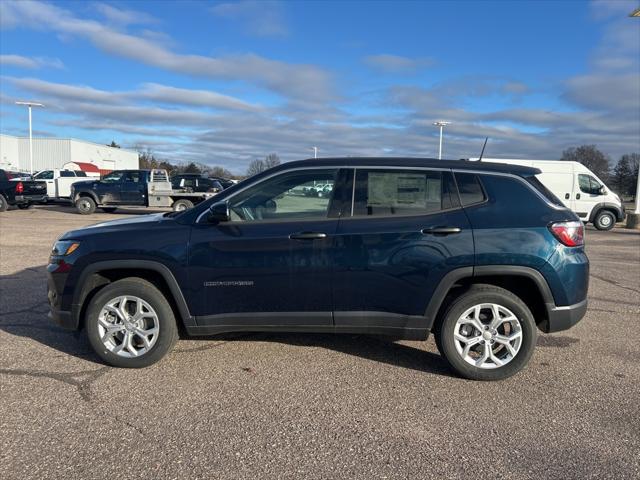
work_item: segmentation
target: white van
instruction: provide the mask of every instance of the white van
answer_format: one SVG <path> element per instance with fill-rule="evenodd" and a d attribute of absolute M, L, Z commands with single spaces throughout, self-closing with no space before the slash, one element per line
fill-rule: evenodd
<path fill-rule="evenodd" d="M 540 169 L 542 173 L 537 176 L 542 183 L 585 222 L 592 223 L 599 230 L 611 230 L 617 221 L 622 221 L 625 216 L 624 207 L 618 195 L 611 191 L 597 176 L 581 163 L 572 161 L 546 160 L 533 160 L 482 158 L 482 162 L 504 163 L 527 166 Z"/>
<path fill-rule="evenodd" d="M 44 181 L 47 185 L 47 195 L 49 199 L 68 199 L 70 196 L 70 187 L 75 182 L 89 180 L 87 173 L 80 170 L 50 169 L 52 170 L 44 170 L 37 173 L 33 176 L 33 180 Z M 90 173 L 89 176 L 96 176 L 96 174 Z"/>

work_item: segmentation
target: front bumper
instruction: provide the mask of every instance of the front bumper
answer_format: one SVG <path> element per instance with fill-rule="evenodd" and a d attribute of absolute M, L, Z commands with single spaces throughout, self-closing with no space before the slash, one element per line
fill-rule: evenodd
<path fill-rule="evenodd" d="M 49 264 L 48 269 L 48 276 L 47 297 L 50 309 L 48 316 L 54 323 L 66 329 L 77 330 L 79 325 L 77 315 L 73 315 L 71 311 L 62 310 L 62 296 L 67 274 L 51 273 L 58 266 Z"/>
<path fill-rule="evenodd" d="M 580 321 L 586 313 L 588 304 L 587 298 L 583 300 L 583 301 L 573 305 L 559 307 L 554 304 L 547 304 L 547 319 L 540 326 L 545 333 L 551 333 L 566 330 L 572 327 Z"/>

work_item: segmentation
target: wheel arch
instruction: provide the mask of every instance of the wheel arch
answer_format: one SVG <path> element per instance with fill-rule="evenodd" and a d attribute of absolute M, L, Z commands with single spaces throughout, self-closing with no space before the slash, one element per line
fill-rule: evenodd
<path fill-rule="evenodd" d="M 73 297 L 71 310 L 73 318 L 77 321 L 78 328 L 82 328 L 88 304 L 95 294 L 106 285 L 121 279 L 135 277 L 147 280 L 159 289 L 165 296 L 173 309 L 177 319 L 181 319 L 183 326 L 190 326 L 195 325 L 189 311 L 186 301 L 177 281 L 169 268 L 162 263 L 148 260 L 112 260 L 93 263 L 85 268 L 75 284 L 83 286 L 76 290 Z"/>
<path fill-rule="evenodd" d="M 555 306 L 554 298 L 547 282 L 540 272 L 530 267 L 506 265 L 497 265 L 493 266 L 487 266 L 465 267 L 454 270 L 445 275 L 433 295 L 425 313 L 427 328 L 433 331 L 437 330 L 450 303 L 467 290 L 471 285 L 484 284 L 498 286 L 515 294 L 526 304 L 533 314 L 539 329 L 545 330 L 549 317 L 549 309 Z"/>
<path fill-rule="evenodd" d="M 592 209 L 588 219 L 588 222 L 593 224 L 597 216 L 602 210 L 606 210 L 611 212 L 615 217 L 617 221 L 622 221 L 624 218 L 624 214 L 622 208 L 617 205 L 613 203 L 602 202 L 595 205 Z"/>
<path fill-rule="evenodd" d="M 90 197 L 97 204 L 95 205 L 99 205 L 100 203 L 97 196 L 94 192 L 85 190 L 78 192 L 75 193 L 74 203 L 78 199 L 84 197 Z"/>

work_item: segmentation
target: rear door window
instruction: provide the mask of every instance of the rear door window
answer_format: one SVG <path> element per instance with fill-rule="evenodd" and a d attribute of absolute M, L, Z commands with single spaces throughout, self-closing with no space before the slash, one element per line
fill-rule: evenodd
<path fill-rule="evenodd" d="M 422 170 L 364 169 L 357 169 L 355 189 L 353 203 L 353 216 L 364 216 L 424 215 L 450 209 L 458 206 L 457 199 L 454 194 L 453 181 L 449 172 Z"/>
<path fill-rule="evenodd" d="M 63 171 L 60 171 L 60 177 L 75 177 L 74 172 L 65 170 L 61 170 Z"/>
<path fill-rule="evenodd" d="M 477 175 L 468 173 L 462 173 L 456 172 L 455 176 L 459 192 L 460 200 L 463 206 L 467 206 L 480 203 L 487 199 L 479 179 Z"/>

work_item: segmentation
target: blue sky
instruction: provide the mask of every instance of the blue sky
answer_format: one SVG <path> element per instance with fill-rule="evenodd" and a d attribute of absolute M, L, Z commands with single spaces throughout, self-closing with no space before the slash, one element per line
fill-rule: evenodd
<path fill-rule="evenodd" d="M 487 155 L 528 158 L 558 158 L 564 148 L 587 143 L 596 144 L 615 160 L 620 154 L 640 150 L 640 19 L 628 17 L 639 1 L 495 2 L 299 2 L 254 1 L 234 2 L 16 2 L 5 0 L 0 5 L 0 131 L 7 134 L 25 135 L 26 112 L 12 104 L 19 99 L 39 100 L 47 106 L 35 113 L 34 131 L 41 136 L 73 137 L 104 143 L 114 140 L 125 147 L 147 150 L 174 161 L 194 161 L 221 165 L 241 173 L 251 159 L 276 151 L 284 161 L 310 156 L 313 144 L 319 146 L 321 155 L 437 155 L 437 132 L 431 123 L 440 119 L 452 121 L 445 138 L 445 157 L 458 158 L 477 155 L 485 135 L 490 137 Z"/>

